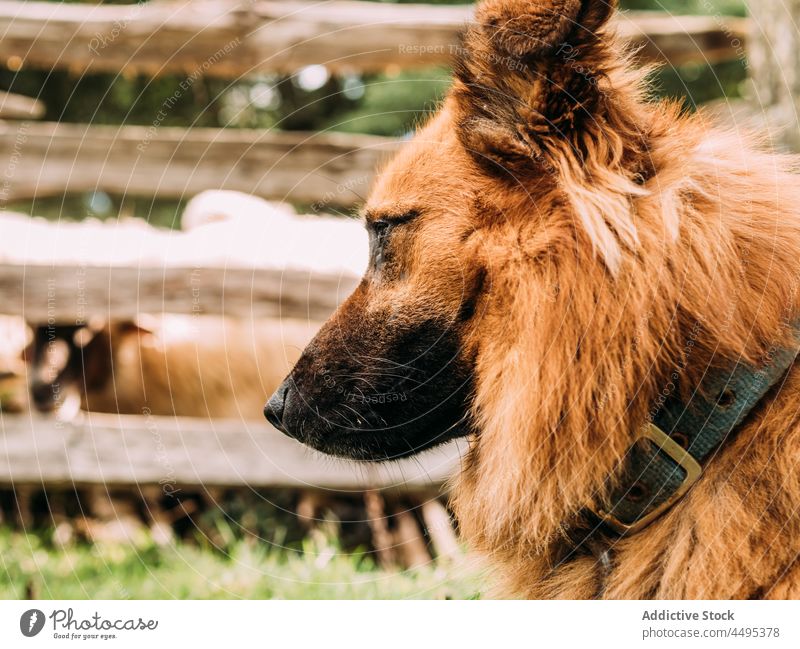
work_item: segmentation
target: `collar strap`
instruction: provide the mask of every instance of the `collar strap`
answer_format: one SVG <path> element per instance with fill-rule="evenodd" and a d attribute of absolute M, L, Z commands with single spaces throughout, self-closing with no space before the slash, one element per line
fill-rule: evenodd
<path fill-rule="evenodd" d="M 671 396 L 643 429 L 640 437 L 629 450 L 623 460 L 619 485 L 612 493 L 605 508 L 595 513 L 609 527 L 619 534 L 634 534 L 645 527 L 675 504 L 701 476 L 703 464 L 744 420 L 754 407 L 781 378 L 793 363 L 800 349 L 796 346 L 775 350 L 763 366 L 753 367 L 740 362 L 726 369 L 707 373 L 700 388 L 694 392 L 686 404 L 677 396 Z"/>

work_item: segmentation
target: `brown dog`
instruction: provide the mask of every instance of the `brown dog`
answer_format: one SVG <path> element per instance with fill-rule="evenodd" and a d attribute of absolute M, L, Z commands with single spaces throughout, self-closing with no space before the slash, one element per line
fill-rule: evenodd
<path fill-rule="evenodd" d="M 800 187 L 792 158 L 770 155 L 670 103 L 647 101 L 643 84 L 646 72 L 632 69 L 607 23 L 615 3 L 602 0 L 488 0 L 480 5 L 457 60 L 454 84 L 440 111 L 383 172 L 364 210 L 371 239 L 371 264 L 361 284 L 317 335 L 265 410 L 269 419 L 288 433 L 324 452 L 364 460 L 385 460 L 415 453 L 456 436 L 468 436 L 471 445 L 452 500 L 464 538 L 496 567 L 506 594 L 527 597 L 703 598 L 800 597 L 800 369 L 792 367 L 706 465 L 698 483 L 664 515 L 637 534 L 617 537 L 600 530 L 591 544 L 575 545 L 575 531 L 585 527 L 584 513 L 603 507 L 622 461 L 659 396 L 672 385 L 690 393 L 706 372 L 735 359 L 758 365 L 776 348 L 794 345 L 790 323 L 797 315 L 800 265 Z"/>

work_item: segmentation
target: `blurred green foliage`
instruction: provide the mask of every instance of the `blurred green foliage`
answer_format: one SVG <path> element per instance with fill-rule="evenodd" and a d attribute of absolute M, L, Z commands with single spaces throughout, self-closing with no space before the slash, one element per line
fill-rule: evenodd
<path fill-rule="evenodd" d="M 365 80 L 363 97 L 357 106 L 338 114 L 320 125 L 323 129 L 391 136 L 401 135 L 413 129 L 415 125 L 424 120 L 426 115 L 435 109 L 450 85 L 450 72 L 444 68 L 427 68 L 429 69 L 402 71 L 397 73 L 374 75 Z"/>
<path fill-rule="evenodd" d="M 127 217 L 143 217 L 153 226 L 171 229 L 180 228 L 180 218 L 187 200 L 171 199 L 157 199 L 151 197 L 128 195 L 122 196 L 88 192 L 81 194 L 69 194 L 61 196 L 47 196 L 34 199 L 10 202 L 3 207 L 9 211 L 40 216 L 53 220 L 80 221 L 87 219 L 97 219 L 102 221 Z"/>

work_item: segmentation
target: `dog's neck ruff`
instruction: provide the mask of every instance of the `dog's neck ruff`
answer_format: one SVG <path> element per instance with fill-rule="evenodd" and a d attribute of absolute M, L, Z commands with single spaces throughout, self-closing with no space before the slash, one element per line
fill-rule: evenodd
<path fill-rule="evenodd" d="M 708 371 L 701 384 L 685 403 L 676 390 L 661 404 L 657 405 L 658 410 L 626 455 L 619 473 L 620 478 L 604 509 L 595 513 L 606 525 L 618 534 L 633 534 L 644 528 L 675 504 L 701 476 L 703 464 L 708 462 L 719 448 L 742 423 L 759 401 L 784 377 L 800 351 L 799 343 L 791 347 L 772 349 L 763 364 L 757 368 L 740 361 L 723 370 Z M 796 340 L 800 341 L 800 323 L 794 326 Z"/>

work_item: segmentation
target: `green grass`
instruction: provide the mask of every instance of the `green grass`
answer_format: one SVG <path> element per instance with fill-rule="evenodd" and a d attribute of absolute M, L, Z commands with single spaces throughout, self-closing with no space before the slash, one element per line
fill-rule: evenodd
<path fill-rule="evenodd" d="M 102 545 L 74 544 L 61 549 L 47 542 L 48 533 L 26 534 L 0 529 L 0 599 L 21 599 L 29 592 L 41 599 L 234 599 L 462 599 L 478 597 L 480 580 L 477 571 L 460 562 L 446 567 L 433 565 L 413 570 L 391 572 L 378 569 L 369 556 L 362 553 L 346 554 L 340 552 L 336 544 L 320 537 L 304 543 L 300 551 L 273 548 L 266 543 L 243 540 L 234 541 L 226 553 L 204 544 L 182 541 L 170 546 L 158 546 L 144 538 L 133 545 Z"/>

